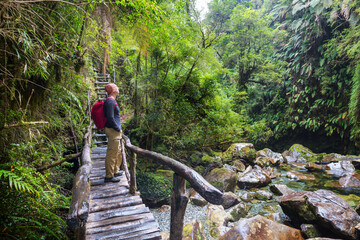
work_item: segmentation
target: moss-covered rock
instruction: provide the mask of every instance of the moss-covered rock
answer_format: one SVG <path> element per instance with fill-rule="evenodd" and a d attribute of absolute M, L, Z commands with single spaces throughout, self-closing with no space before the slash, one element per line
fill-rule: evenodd
<path fill-rule="evenodd" d="M 319 231 L 318 230 L 315 225 L 311 224 L 302 224 L 301 227 L 300 225 L 301 231 L 304 237 L 309 238 L 313 238 L 320 237 L 321 235 Z"/>
<path fill-rule="evenodd" d="M 201 165 L 206 166 L 214 162 L 218 162 L 221 163 L 221 159 L 220 158 L 208 156 L 206 155 L 207 156 L 203 156 L 201 159 Z"/>
<path fill-rule="evenodd" d="M 146 172 L 137 172 L 137 187 L 145 204 L 151 207 L 158 207 L 164 204 L 169 204 L 170 202 L 172 191 L 172 181 L 162 175 L 154 173 Z"/>
<path fill-rule="evenodd" d="M 206 222 L 208 223 L 209 227 L 209 232 L 210 236 L 217 239 L 222 235 L 225 233 L 226 229 L 224 225 L 227 215 L 222 205 L 215 205 L 209 204 L 206 210 L 207 216 Z"/>
<path fill-rule="evenodd" d="M 201 175 L 203 175 L 204 171 L 205 171 L 205 167 L 203 166 L 196 166 L 194 169 L 195 171 Z"/>
<path fill-rule="evenodd" d="M 206 180 L 221 191 L 224 192 L 228 192 L 230 191 L 234 192 L 235 190 L 236 185 L 237 181 L 237 177 L 236 172 L 233 171 L 229 169 L 223 168 L 215 168 L 208 174 L 205 177 Z"/>
<path fill-rule="evenodd" d="M 205 154 L 200 152 L 195 152 L 190 155 L 190 160 L 189 158 L 191 166 L 195 167 L 196 166 L 201 165 L 203 161 L 202 160 L 203 157 L 205 156 L 209 157 Z"/>
<path fill-rule="evenodd" d="M 193 221 L 186 224 L 185 225 L 183 229 L 183 240 L 203 240 L 207 239 L 204 237 L 203 231 L 203 227 L 201 223 L 196 220 L 193 220 Z"/>
<path fill-rule="evenodd" d="M 252 143 L 237 143 L 233 144 L 224 152 L 220 155 L 221 159 L 224 161 L 235 159 L 243 159 L 248 161 L 253 162 L 255 158 L 255 155 L 256 151 Z"/>
<path fill-rule="evenodd" d="M 209 203 L 198 193 L 193 189 L 190 189 L 189 192 L 189 196 L 188 196 L 190 200 L 190 202 L 197 206 L 201 206 L 202 207 Z"/>
<path fill-rule="evenodd" d="M 235 160 L 233 163 L 233 166 L 238 170 L 236 171 L 241 172 L 245 171 L 246 167 L 244 163 L 239 160 Z"/>
<path fill-rule="evenodd" d="M 242 202 L 231 208 L 229 212 L 230 216 L 231 216 L 230 221 L 235 222 L 242 218 L 246 217 L 246 216 L 251 208 L 250 204 L 249 206 L 248 206 Z"/>
<path fill-rule="evenodd" d="M 285 151 L 282 155 L 283 156 L 286 163 L 296 162 L 298 163 L 317 162 L 321 161 L 323 156 L 323 154 L 317 154 L 313 153 L 310 149 L 300 144 L 295 144 L 290 147 L 289 151 Z"/>
<path fill-rule="evenodd" d="M 283 156 L 279 153 L 274 152 L 270 149 L 266 148 L 257 152 L 256 153 L 256 158 L 254 163 L 258 165 L 263 167 L 266 166 L 274 166 L 279 165 L 279 164 L 284 162 L 284 160 Z"/>
<path fill-rule="evenodd" d="M 270 192 L 263 190 L 259 190 L 255 192 L 255 198 L 259 200 L 269 200 L 273 198 L 273 194 Z"/>

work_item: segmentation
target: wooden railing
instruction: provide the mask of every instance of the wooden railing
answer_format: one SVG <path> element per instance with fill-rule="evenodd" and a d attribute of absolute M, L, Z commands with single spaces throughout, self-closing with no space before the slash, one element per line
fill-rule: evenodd
<path fill-rule="evenodd" d="M 81 166 L 78 170 L 75 177 L 72 190 L 72 201 L 67 219 L 67 223 L 70 229 L 75 232 L 76 239 L 85 239 L 86 222 L 89 214 L 89 198 L 90 190 L 89 179 L 91 168 L 91 163 L 90 148 L 92 136 L 91 135 L 91 130 L 92 122 L 90 122 L 89 126 L 83 140 L 84 144 L 81 156 Z"/>
<path fill-rule="evenodd" d="M 188 198 L 185 194 L 185 180 L 187 180 L 194 189 L 197 192 L 205 199 L 212 204 L 221 205 L 224 201 L 222 192 L 217 189 L 209 183 L 200 175 L 195 171 L 189 167 L 171 158 L 158 153 L 142 149 L 131 144 L 130 139 L 123 134 L 122 136 L 125 141 L 126 148 L 132 152 L 133 157 L 130 158 L 130 189 L 133 189 L 132 193 L 134 194 L 136 190 L 136 158 L 135 153 L 141 157 L 154 160 L 159 163 L 171 168 L 174 172 L 173 181 L 173 191 L 171 201 L 171 212 L 170 235 L 170 240 L 182 240 L 185 210 L 188 202 Z"/>
<path fill-rule="evenodd" d="M 185 210 L 188 202 L 188 198 L 185 194 L 185 180 L 187 180 L 194 189 L 196 191 L 209 202 L 220 206 L 223 202 L 223 194 L 209 183 L 200 175 L 195 171 L 189 167 L 171 158 L 158 153 L 142 149 L 136 146 L 132 145 L 129 138 L 123 134 L 122 136 L 125 141 L 125 147 L 131 152 L 129 161 L 130 171 L 127 168 L 125 155 L 123 150 L 123 165 L 126 176 L 130 184 L 130 194 L 136 194 L 136 154 L 147 159 L 151 159 L 170 168 L 174 171 L 173 182 L 173 191 L 171 201 L 171 212 L 170 235 L 171 240 L 182 240 Z M 90 146 L 91 140 L 91 122 L 88 129 L 84 137 L 84 145 L 81 157 L 81 167 L 79 168 L 75 177 L 72 193 L 72 201 L 67 221 L 69 228 L 75 232 L 76 239 L 85 239 L 86 222 L 89 214 L 89 198 L 90 190 L 89 179 L 91 168 Z"/>

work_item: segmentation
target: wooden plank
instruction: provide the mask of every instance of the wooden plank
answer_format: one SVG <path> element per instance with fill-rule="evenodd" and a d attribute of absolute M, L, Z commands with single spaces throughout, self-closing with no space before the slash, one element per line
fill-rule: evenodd
<path fill-rule="evenodd" d="M 117 203 L 115 202 L 126 201 L 138 199 L 142 200 L 141 199 L 141 198 L 137 196 L 133 196 L 128 194 L 126 195 L 125 195 L 117 197 L 106 198 L 106 202 L 102 199 L 94 199 L 90 201 L 90 207 L 95 206 L 98 204 Z"/>
<path fill-rule="evenodd" d="M 113 185 L 109 184 L 103 184 L 103 186 L 97 185 L 91 187 L 91 191 L 93 192 L 100 191 L 107 189 L 113 189 L 114 187 Z M 115 187 L 129 187 L 128 183 L 124 181 L 120 181 L 120 183 L 119 181 Z"/>
<path fill-rule="evenodd" d="M 127 201 L 113 202 L 110 203 L 108 202 L 100 204 L 93 204 L 90 209 L 90 213 L 95 212 L 107 210 L 121 208 L 131 206 L 138 205 L 142 204 L 142 200 L 138 197 L 134 199 L 125 200 Z"/>
<path fill-rule="evenodd" d="M 96 194 L 100 193 L 105 194 L 109 193 L 111 194 L 113 192 L 121 190 L 121 191 L 124 190 L 128 189 L 128 186 L 121 184 L 116 184 L 116 186 L 105 187 L 108 185 L 111 185 L 109 184 L 105 184 L 104 188 L 92 189 L 91 189 L 93 194 L 97 193 Z"/>
<path fill-rule="evenodd" d="M 159 231 L 158 228 L 158 224 L 154 221 L 143 221 L 139 220 L 141 221 L 129 222 L 123 226 L 118 226 L 119 228 L 118 229 L 114 228 L 110 228 L 106 231 L 100 232 L 95 234 L 87 235 L 87 239 L 125 239 L 131 237 L 140 236 L 144 234 L 145 233 L 149 233 Z"/>
<path fill-rule="evenodd" d="M 134 237 L 131 236 L 127 237 L 123 237 L 124 240 L 126 239 L 127 240 L 161 240 L 162 238 L 160 231 L 153 232 L 147 233 L 144 230 L 143 233 L 142 231 L 140 236 L 140 231 L 139 233 L 138 231 L 138 236 L 134 236 Z"/>
<path fill-rule="evenodd" d="M 97 192 L 93 194 L 90 194 L 90 199 L 102 199 L 110 197 L 119 196 L 126 194 L 130 192 L 129 189 L 120 189 L 118 190 L 114 190 L 111 192 Z"/>
<path fill-rule="evenodd" d="M 114 187 L 112 188 L 116 188 L 120 182 L 123 185 L 126 183 L 123 181 L 113 183 L 115 182 L 106 182 L 105 184 L 104 179 L 100 180 L 102 179 L 96 180 L 95 180 L 90 182 L 90 183 L 92 187 L 99 186 L 103 185 L 108 186 L 108 185 Z M 104 175 L 105 177 L 105 174 Z"/>
<path fill-rule="evenodd" d="M 162 238 L 160 233 L 159 230 L 155 231 L 157 229 L 148 229 L 146 230 L 140 231 L 123 235 L 121 237 L 122 240 L 161 240 Z M 108 237 L 103 239 L 110 240 L 117 240 L 120 238 L 118 237 Z"/>
<path fill-rule="evenodd" d="M 92 234 L 92 235 L 100 233 L 112 232 L 114 231 L 123 232 L 127 231 L 130 232 L 134 232 L 134 228 L 135 229 L 140 226 L 151 225 L 155 222 L 153 218 L 141 218 L 136 220 L 123 222 L 113 222 L 113 224 L 107 224 L 103 226 L 94 228 L 87 229 L 87 234 Z M 147 227 L 150 228 L 152 227 Z"/>
<path fill-rule="evenodd" d="M 149 208 L 148 208 L 143 204 L 139 205 L 137 205 L 114 210 L 110 210 L 99 212 L 97 212 L 89 214 L 88 222 L 98 221 L 107 218 L 112 218 L 137 214 L 148 212 L 149 212 Z"/>
<path fill-rule="evenodd" d="M 87 229 L 95 228 L 113 224 L 116 223 L 130 222 L 141 219 L 150 219 L 150 218 L 154 219 L 152 213 L 144 213 L 142 214 L 132 215 L 128 216 L 124 216 L 115 218 L 107 219 L 95 222 L 91 222 L 86 224 Z"/>

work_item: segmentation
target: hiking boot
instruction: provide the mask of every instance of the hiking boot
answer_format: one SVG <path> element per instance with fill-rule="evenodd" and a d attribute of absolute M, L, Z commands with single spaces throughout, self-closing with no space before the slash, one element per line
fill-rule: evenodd
<path fill-rule="evenodd" d="M 114 174 L 114 177 L 117 177 L 122 176 L 124 171 L 120 170 L 120 171 Z"/>
<path fill-rule="evenodd" d="M 120 180 L 121 179 L 117 177 L 113 177 L 111 178 L 105 178 L 104 182 L 106 183 L 107 182 L 119 182 Z"/>

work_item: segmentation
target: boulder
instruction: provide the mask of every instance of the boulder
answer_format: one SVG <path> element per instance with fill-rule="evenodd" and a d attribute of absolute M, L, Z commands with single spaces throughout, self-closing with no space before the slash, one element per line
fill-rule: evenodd
<path fill-rule="evenodd" d="M 220 159 L 216 157 L 204 156 L 202 159 L 202 163 L 205 167 L 205 169 L 203 171 L 203 175 L 206 175 L 214 169 L 217 168 L 221 168 L 223 164 L 222 165 L 221 159 Z"/>
<path fill-rule="evenodd" d="M 318 230 L 315 225 L 311 224 L 301 224 L 300 228 L 303 236 L 306 238 L 313 238 L 320 237 L 321 235 L 319 231 Z"/>
<path fill-rule="evenodd" d="M 253 195 L 248 192 L 246 192 L 240 195 L 240 199 L 245 202 L 251 202 L 253 198 Z"/>
<path fill-rule="evenodd" d="M 201 223 L 196 220 L 192 220 L 194 221 L 188 223 L 184 225 L 183 232 L 183 236 L 182 240 L 204 240 L 206 239 L 203 232 L 203 227 Z"/>
<path fill-rule="evenodd" d="M 347 239 L 356 239 L 356 225 L 360 223 L 360 217 L 350 205 L 344 200 L 331 191 L 325 190 L 318 190 L 314 192 L 304 191 L 298 191 L 282 196 L 279 200 L 280 205 L 284 213 L 289 216 L 294 223 L 299 225 L 303 223 L 311 223 L 322 229 L 327 229 L 327 235 L 329 235 Z"/>
<path fill-rule="evenodd" d="M 322 165 L 310 162 L 311 163 L 307 163 L 306 168 L 309 172 L 323 172 L 325 168 L 325 165 Z"/>
<path fill-rule="evenodd" d="M 242 202 L 240 202 L 240 203 L 236 205 L 229 210 L 229 213 L 228 220 L 234 222 L 238 221 L 241 218 L 246 217 L 247 214 L 251 208 L 251 206 L 249 206 Z"/>
<path fill-rule="evenodd" d="M 336 153 L 331 153 L 329 154 L 325 154 L 322 158 L 322 162 L 329 163 L 333 162 L 337 162 L 341 159 L 345 157 L 344 156 Z"/>
<path fill-rule="evenodd" d="M 254 168 L 244 172 L 245 173 L 238 173 L 238 180 L 237 184 L 240 189 L 245 189 L 257 187 L 260 187 L 268 185 L 271 181 L 271 179 L 269 175 L 263 170 L 260 167 L 256 166 Z"/>
<path fill-rule="evenodd" d="M 355 168 L 351 162 L 352 161 L 338 161 L 340 162 L 335 162 L 327 164 L 328 165 L 324 168 L 327 170 L 325 170 L 327 174 L 332 175 L 336 177 L 341 177 L 348 173 L 353 173 L 355 172 Z"/>
<path fill-rule="evenodd" d="M 293 162 L 289 163 L 288 163 L 291 167 L 291 169 L 295 169 L 293 168 L 300 170 L 306 170 L 307 163 Z"/>
<path fill-rule="evenodd" d="M 283 213 L 281 212 L 275 212 L 277 213 L 273 213 L 266 216 L 265 217 L 273 221 L 277 221 L 276 222 L 284 224 L 289 226 L 290 224 L 291 226 L 291 221 L 289 217 Z"/>
<path fill-rule="evenodd" d="M 242 240 L 273 240 L 277 239 L 282 240 L 303 240 L 300 230 L 275 222 L 264 217 L 259 215 L 256 216 L 251 218 L 245 219 L 246 218 L 241 219 L 225 234 L 218 239 L 221 240 L 227 240 L 231 239 Z"/>
<path fill-rule="evenodd" d="M 203 207 L 204 206 L 208 203 L 202 196 L 193 189 L 190 189 L 189 192 L 189 197 L 190 203 L 191 201 L 194 205 Z"/>
<path fill-rule="evenodd" d="M 164 240 L 169 240 L 170 238 L 170 232 L 162 232 L 160 233 L 161 235 L 161 239 Z"/>
<path fill-rule="evenodd" d="M 141 195 L 141 197 L 145 204 L 150 207 L 159 207 L 165 204 L 169 204 L 171 199 L 172 191 L 172 181 L 167 178 L 163 173 L 139 172 L 138 171 L 137 176 L 137 187 Z"/>
<path fill-rule="evenodd" d="M 239 203 L 240 201 L 240 200 L 236 194 L 232 192 L 225 192 L 223 195 L 224 200 L 222 204 L 222 206 L 225 208 L 223 209 L 227 209 Z"/>
<path fill-rule="evenodd" d="M 163 205 L 155 211 L 160 212 L 165 212 L 171 210 L 171 206 L 169 205 Z"/>
<path fill-rule="evenodd" d="M 197 152 L 192 153 L 190 156 L 190 164 L 193 166 L 197 166 L 202 164 L 202 158 L 207 155 L 201 152 L 195 151 Z"/>
<path fill-rule="evenodd" d="M 341 187 L 348 188 L 360 188 L 360 174 L 356 173 L 347 173 L 349 174 L 345 174 L 342 178 L 339 179 L 339 183 Z"/>
<path fill-rule="evenodd" d="M 227 214 L 222 206 L 217 205 L 209 204 L 206 210 L 207 216 L 206 222 L 208 223 L 209 227 L 209 233 L 211 237 L 216 238 L 217 238 L 222 235 L 227 231 L 227 229 L 225 225 Z"/>
<path fill-rule="evenodd" d="M 206 180 L 218 189 L 223 192 L 235 191 L 235 189 L 237 181 L 237 177 L 236 172 L 233 171 L 229 169 L 223 168 L 215 168 L 208 174 L 205 177 Z"/>
<path fill-rule="evenodd" d="M 312 162 L 317 160 L 316 158 L 316 154 L 315 154 L 309 149 L 299 144 L 293 144 L 288 151 L 285 151 L 282 155 L 286 163 L 290 163 L 294 162 L 301 163 L 305 163 L 309 161 L 311 161 Z"/>
<path fill-rule="evenodd" d="M 267 148 L 264 149 L 257 152 L 256 153 L 256 158 L 254 163 L 258 165 L 263 167 L 266 166 L 274 166 L 279 165 L 279 164 L 284 162 L 284 160 L 283 156 L 279 153 L 274 152 L 271 150 Z"/>
<path fill-rule="evenodd" d="M 252 143 L 236 143 L 234 144 L 233 144 L 224 152 L 223 157 L 224 155 L 223 159 L 233 159 L 231 158 L 240 159 L 238 158 L 243 159 L 250 160 L 255 158 L 255 149 Z"/>
<path fill-rule="evenodd" d="M 269 200 L 273 198 L 273 194 L 270 192 L 262 190 L 258 190 L 257 192 L 256 190 L 254 197 L 259 200 Z"/>
<path fill-rule="evenodd" d="M 263 169 L 270 177 L 272 179 L 276 178 L 281 176 L 281 173 L 276 171 L 276 169 L 271 167 L 266 167 L 268 168 Z"/>
<path fill-rule="evenodd" d="M 279 196 L 284 195 L 291 194 L 289 193 L 295 192 L 295 191 L 285 185 L 281 184 L 275 184 L 270 186 L 270 189 L 274 194 Z"/>
<path fill-rule="evenodd" d="M 236 168 L 237 172 L 241 172 L 245 171 L 246 167 L 244 163 L 239 160 L 235 160 L 233 163 L 233 166 Z"/>
<path fill-rule="evenodd" d="M 232 170 L 232 171 L 237 172 L 237 168 L 234 166 L 226 164 L 224 164 L 223 167 L 224 168 Z"/>
<path fill-rule="evenodd" d="M 303 174 L 299 172 L 295 171 L 290 171 L 288 172 L 287 172 L 286 176 L 291 179 L 298 180 L 315 180 L 315 176 L 310 174 Z"/>

